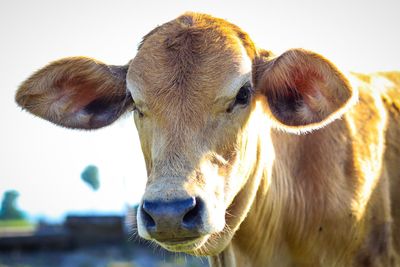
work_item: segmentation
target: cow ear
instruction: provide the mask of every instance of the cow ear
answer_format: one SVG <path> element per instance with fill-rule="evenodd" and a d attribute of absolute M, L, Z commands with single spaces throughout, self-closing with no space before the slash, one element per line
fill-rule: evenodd
<path fill-rule="evenodd" d="M 352 89 L 348 81 L 337 69 L 333 64 L 318 54 L 308 51 L 300 49 L 294 49 L 286 52 L 277 58 L 271 59 L 266 58 L 258 60 L 255 65 L 255 89 L 266 96 L 270 114 L 276 123 L 278 127 L 288 131 L 295 132 L 309 131 L 323 126 L 339 117 L 354 103 L 357 98 L 357 92 Z"/>
<path fill-rule="evenodd" d="M 95 129 L 108 125 L 113 122 L 128 109 L 132 106 L 133 102 L 129 92 L 126 88 L 126 78 L 127 66 L 110 66 L 92 59 L 80 57 L 72 57 L 63 59 L 53 62 L 36 72 L 24 82 L 19 88 L 16 94 L 16 101 L 21 107 L 38 116 L 56 124 L 69 128 L 90 129 Z"/>

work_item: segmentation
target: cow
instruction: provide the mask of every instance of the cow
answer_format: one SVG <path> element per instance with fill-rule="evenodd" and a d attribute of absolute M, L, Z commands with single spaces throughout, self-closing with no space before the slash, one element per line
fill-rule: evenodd
<path fill-rule="evenodd" d="M 148 174 L 146 188 L 137 213 L 137 226 L 139 235 L 160 245 L 168 250 L 209 257 L 210 266 L 227 267 L 294 266 L 298 267 L 343 266 L 399 266 L 400 234 L 400 72 L 344 75 L 336 66 L 319 54 L 303 49 L 291 49 L 279 55 L 257 47 L 244 31 L 227 21 L 208 15 L 188 12 L 152 30 L 143 39 L 134 58 L 125 66 L 108 65 L 90 58 L 73 57 L 57 60 L 39 70 L 21 84 L 16 94 L 16 101 L 23 109 L 60 126 L 77 129 L 95 129 L 111 124 L 123 114 L 132 111 L 139 136 Z"/>

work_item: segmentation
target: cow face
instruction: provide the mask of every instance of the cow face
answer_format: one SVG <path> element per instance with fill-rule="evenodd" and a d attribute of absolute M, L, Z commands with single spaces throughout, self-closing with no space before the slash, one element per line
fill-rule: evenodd
<path fill-rule="evenodd" d="M 291 50 L 278 57 L 272 57 L 270 53 L 256 49 L 245 33 L 235 26 L 224 21 L 204 15 L 186 14 L 153 30 L 144 39 L 134 59 L 125 67 L 109 66 L 95 60 L 84 58 L 68 58 L 54 62 L 37 72 L 21 85 L 15 98 L 18 104 L 34 114 L 60 125 L 72 128 L 92 129 L 108 125 L 129 109 L 133 109 L 148 172 L 148 179 L 145 192 L 137 216 L 139 234 L 144 238 L 153 240 L 170 250 L 205 255 L 215 254 L 224 249 L 249 211 L 261 180 L 266 184 L 272 183 L 270 167 L 273 161 L 274 149 L 270 136 L 271 126 L 289 132 L 306 132 L 323 126 L 342 115 L 355 97 L 346 80 L 331 63 L 315 53 L 302 50 Z"/>
<path fill-rule="evenodd" d="M 135 58 L 131 61 L 127 77 L 127 86 L 135 104 L 135 122 L 138 130 L 147 167 L 148 179 L 146 190 L 138 215 L 138 229 L 141 236 L 148 239 L 154 239 L 170 250 L 191 251 L 201 246 L 211 235 L 223 231 L 226 225 L 226 212 L 233 199 L 245 182 L 251 170 L 242 168 L 246 155 L 241 151 L 247 151 L 246 147 L 255 145 L 248 142 L 246 125 L 254 103 L 254 89 L 252 83 L 252 62 L 242 42 L 233 29 L 208 21 L 196 21 L 195 17 L 183 16 L 146 36 Z"/>

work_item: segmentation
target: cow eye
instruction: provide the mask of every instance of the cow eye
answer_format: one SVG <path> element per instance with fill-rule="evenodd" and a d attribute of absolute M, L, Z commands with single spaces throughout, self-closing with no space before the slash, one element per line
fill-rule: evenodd
<path fill-rule="evenodd" d="M 251 93 L 251 85 L 248 83 L 247 83 L 241 87 L 237 95 L 236 94 L 235 104 L 238 104 L 243 105 L 248 103 Z"/>
<path fill-rule="evenodd" d="M 249 98 L 250 100 L 252 90 L 251 85 L 248 81 L 247 83 L 242 86 L 239 90 L 237 94 L 234 102 L 228 107 L 227 111 L 228 113 L 232 112 L 235 106 L 238 105 L 247 105 L 249 102 Z"/>
<path fill-rule="evenodd" d="M 134 113 L 135 113 L 140 117 L 138 118 L 142 118 L 144 115 L 135 105 L 133 109 Z"/>

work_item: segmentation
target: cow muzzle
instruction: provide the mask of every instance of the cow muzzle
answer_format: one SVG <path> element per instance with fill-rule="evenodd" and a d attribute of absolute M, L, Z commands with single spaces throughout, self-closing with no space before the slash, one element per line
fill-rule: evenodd
<path fill-rule="evenodd" d="M 195 240 L 204 235 L 204 225 L 203 221 L 204 207 L 204 201 L 199 197 L 191 197 L 184 199 L 178 199 L 166 201 L 160 200 L 143 200 L 142 204 L 139 211 L 142 225 L 145 229 L 149 237 L 161 243 L 170 244 L 189 242 Z"/>

